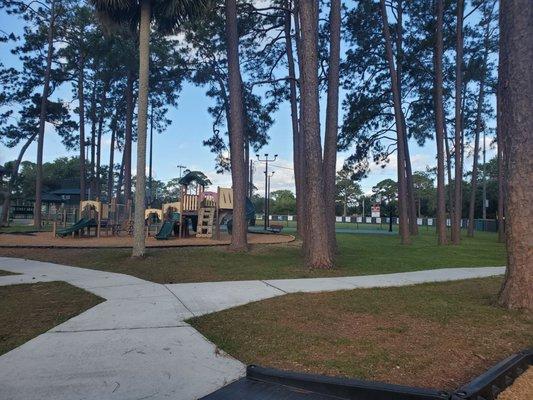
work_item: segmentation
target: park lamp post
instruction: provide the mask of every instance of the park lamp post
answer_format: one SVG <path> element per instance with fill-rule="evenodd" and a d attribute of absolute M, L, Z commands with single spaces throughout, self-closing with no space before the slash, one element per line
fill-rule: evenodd
<path fill-rule="evenodd" d="M 270 154 L 266 153 L 264 155 L 264 159 L 261 159 L 259 154 L 256 154 L 256 155 L 258 162 L 264 162 L 265 164 L 265 172 L 264 170 L 265 178 L 265 192 L 264 213 L 264 229 L 267 230 L 268 226 L 268 163 L 276 160 L 278 156 L 279 155 L 275 154 L 273 159 L 269 159 L 269 155 Z"/>
<path fill-rule="evenodd" d="M 267 225 L 269 228 L 270 209 L 270 204 L 271 184 L 271 179 L 275 172 L 276 171 L 272 171 L 268 176 L 267 183 L 268 181 L 267 189 L 268 187 L 267 194 L 267 223 L 268 221 Z"/>
<path fill-rule="evenodd" d="M 386 197 L 386 201 L 389 211 L 389 232 L 392 232 L 393 222 L 392 204 L 391 199 L 388 197 Z"/>

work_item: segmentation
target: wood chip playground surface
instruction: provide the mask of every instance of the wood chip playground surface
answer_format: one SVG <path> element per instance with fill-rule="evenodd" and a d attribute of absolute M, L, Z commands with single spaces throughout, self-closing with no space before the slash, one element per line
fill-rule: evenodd
<path fill-rule="evenodd" d="M 0 247 L 25 247 L 48 248 L 125 248 L 132 247 L 133 239 L 131 236 L 105 236 L 98 237 L 69 237 L 63 238 L 54 236 L 52 232 L 37 232 L 35 233 L 0 234 Z M 157 240 L 153 237 L 146 238 L 146 246 L 153 248 L 182 247 L 209 246 L 219 246 L 231 244 L 231 236 L 227 234 L 221 234 L 220 240 L 216 240 L 211 238 L 198 238 L 194 237 L 182 238 L 171 238 L 168 240 Z M 251 244 L 275 244 L 286 243 L 296 240 L 294 236 L 286 234 L 268 234 L 248 233 L 248 242 Z"/>

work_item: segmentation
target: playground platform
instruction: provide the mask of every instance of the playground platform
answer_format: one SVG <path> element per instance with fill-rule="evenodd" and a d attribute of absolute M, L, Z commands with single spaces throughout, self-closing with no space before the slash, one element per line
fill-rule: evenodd
<path fill-rule="evenodd" d="M 88 237 L 65 237 L 67 238 L 54 237 L 53 232 L 39 232 L 35 233 L 13 234 L 0 234 L 0 247 L 55 248 L 131 248 L 133 241 L 132 236 L 114 236 Z M 157 240 L 153 237 L 146 238 L 146 246 L 153 248 L 188 247 L 205 246 L 218 246 L 231 244 L 231 237 L 229 234 L 223 233 L 219 240 L 204 237 L 200 238 L 195 237 L 168 239 L 170 240 Z M 292 241 L 296 238 L 292 235 L 282 234 L 270 234 L 248 233 L 248 242 L 251 244 L 274 244 L 287 243 Z"/>

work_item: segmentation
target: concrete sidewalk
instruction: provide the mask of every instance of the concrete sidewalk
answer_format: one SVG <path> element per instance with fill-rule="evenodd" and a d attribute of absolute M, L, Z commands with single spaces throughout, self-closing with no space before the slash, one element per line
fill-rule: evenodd
<path fill-rule="evenodd" d="M 288 293 L 327 291 L 361 288 L 394 286 L 492 276 L 505 273 L 504 267 L 442 269 L 393 274 L 353 277 L 195 283 L 164 285 L 149 282 L 127 275 L 85 269 L 27 260 L 0 257 L 0 269 L 22 274 L 0 277 L 0 285 L 54 281 L 64 281 L 100 296 L 107 300 L 0 357 L 0 399 L 37 399 L 173 399 L 186 400 L 201 397 L 244 375 L 245 365 L 219 351 L 199 333 L 183 321 L 188 318 Z"/>

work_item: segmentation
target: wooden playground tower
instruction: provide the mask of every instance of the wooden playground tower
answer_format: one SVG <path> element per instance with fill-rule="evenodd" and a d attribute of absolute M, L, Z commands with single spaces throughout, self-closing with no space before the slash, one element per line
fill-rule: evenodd
<path fill-rule="evenodd" d="M 187 220 L 193 217 L 197 217 L 196 237 L 209 238 L 215 236 L 216 240 L 220 238 L 220 224 L 225 217 L 232 213 L 233 209 L 233 190 L 230 188 L 224 188 L 218 187 L 216 192 L 205 191 L 206 182 L 201 180 L 193 179 L 182 179 L 180 182 L 180 201 L 176 202 L 163 204 L 162 211 L 163 216 L 168 218 L 170 212 L 175 212 L 179 213 L 179 232 L 178 237 L 184 237 L 186 232 L 185 225 Z M 190 185 L 193 181 L 196 183 L 193 193 Z"/>

